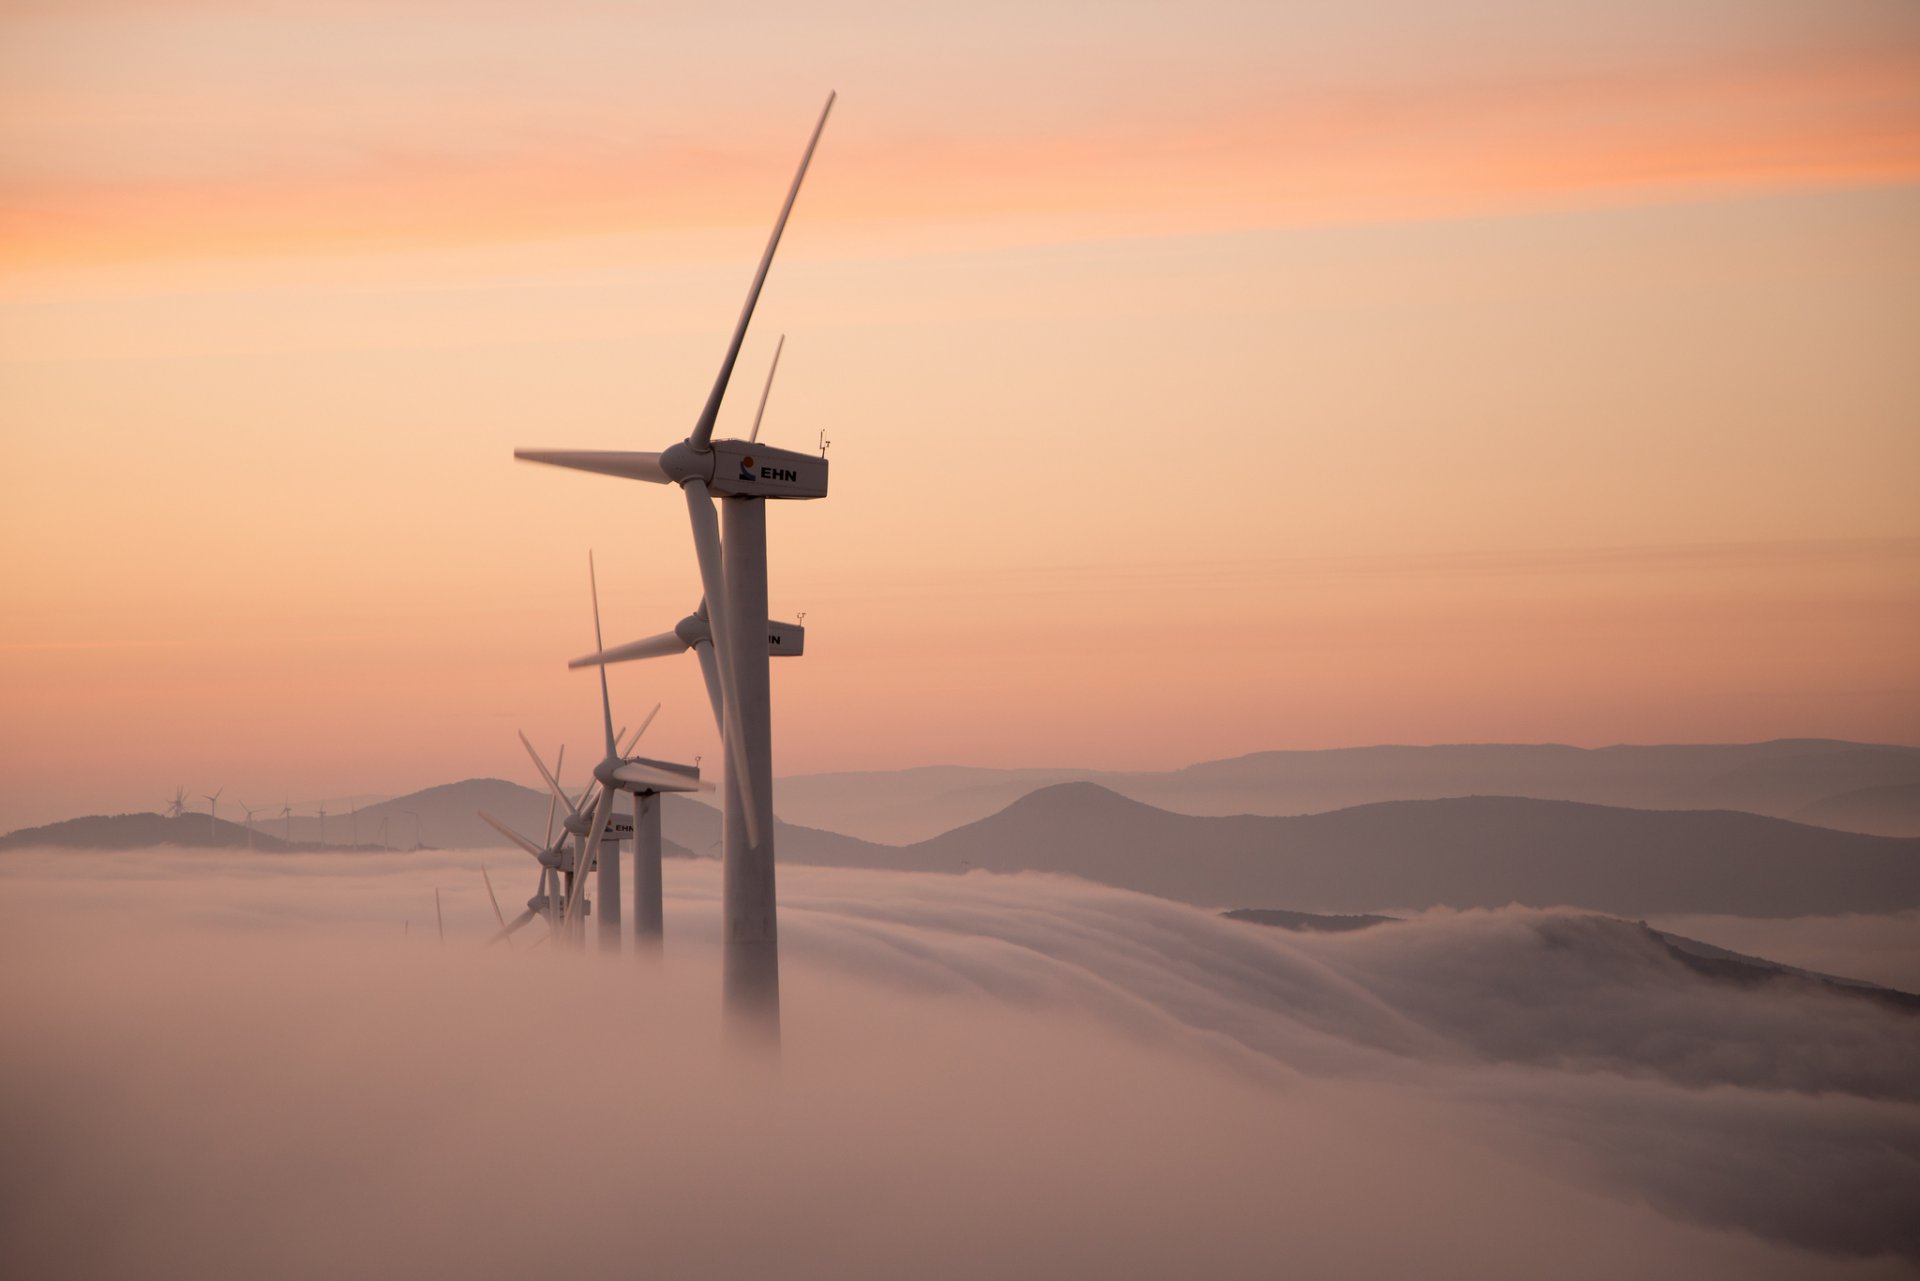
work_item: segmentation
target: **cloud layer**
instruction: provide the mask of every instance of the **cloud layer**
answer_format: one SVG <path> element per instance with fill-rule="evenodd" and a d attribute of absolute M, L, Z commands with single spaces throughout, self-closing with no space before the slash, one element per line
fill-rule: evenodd
<path fill-rule="evenodd" d="M 12 1047 L 0 1066 L 0 1131 L 6 1143 L 0 1254 L 12 1274 L 219 1276 L 633 1274 L 955 1275 L 1270 1276 L 1278 1260 L 1313 1275 L 1899 1275 L 1920 1253 L 1905 1211 L 1920 1195 L 1920 1119 L 1911 1100 L 1920 1019 L 1798 982 L 1727 988 L 1684 968 L 1630 925 L 1547 911 L 1440 914 L 1344 937 L 1292 935 L 1125 893 L 1039 877 L 950 877 L 791 869 L 783 874 L 786 1046 L 778 1069 L 720 1052 L 714 868 L 671 867 L 667 959 L 660 965 L 475 947 L 491 919 L 472 857 L 22 856 L 0 863 L 1 990 Z M 445 900 L 449 945 L 433 946 L 435 885 Z"/>

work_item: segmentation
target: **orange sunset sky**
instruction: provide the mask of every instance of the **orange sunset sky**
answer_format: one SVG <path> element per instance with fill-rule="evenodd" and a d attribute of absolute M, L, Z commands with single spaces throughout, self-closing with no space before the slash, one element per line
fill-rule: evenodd
<path fill-rule="evenodd" d="M 944 763 L 1160 768 L 1265 748 L 1460 741 L 1725 741 L 1801 735 L 1920 742 L 1920 7 L 1907 0 L 1470 0 L 1303 5 L 364 3 L 0 2 L 0 830 L 87 812 L 159 808 L 177 782 L 258 805 L 393 793 L 482 773 L 531 780 L 512 731 L 583 747 L 598 733 L 594 681 L 563 662 L 591 648 L 585 553 L 597 552 L 609 643 L 666 628 L 699 599 L 683 506 L 671 491 L 514 463 L 514 446 L 663 448 L 691 428 L 804 138 L 829 88 L 841 94 L 745 348 L 720 432 L 744 435 L 777 334 L 789 335 L 764 434 L 792 449 L 832 440 L 833 496 L 771 512 L 773 611 L 806 614 L 808 656 L 775 666 L 777 772 Z M 613 668 L 617 720 L 666 703 L 646 746 L 665 756 L 718 755 L 692 660 Z"/>

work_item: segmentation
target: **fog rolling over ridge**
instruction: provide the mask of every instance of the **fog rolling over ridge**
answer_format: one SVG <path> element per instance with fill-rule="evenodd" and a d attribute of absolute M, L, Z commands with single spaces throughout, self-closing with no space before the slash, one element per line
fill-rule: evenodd
<path fill-rule="evenodd" d="M 1913 1101 L 1920 1018 L 1811 983 L 1722 984 L 1685 967 L 1632 925 L 1558 911 L 1443 912 L 1344 935 L 1298 935 L 1112 889 L 1052 877 L 782 869 L 787 1051 L 778 1073 L 719 1052 L 716 865 L 670 863 L 667 963 L 477 946 L 492 925 L 474 855 L 92 854 L 67 851 L 0 860 L 0 956 L 11 1051 L 0 1063 L 0 1118 L 10 1147 L 0 1204 L 0 1267 L 10 1275 L 628 1277 L 640 1264 L 676 1276 L 1273 1276 L 1276 1258 L 1307 1276 L 1905 1276 L 1920 1258 L 1920 1112 Z M 486 854 L 505 898 L 529 870 Z M 445 902 L 449 944 L 430 941 L 435 887 Z"/>

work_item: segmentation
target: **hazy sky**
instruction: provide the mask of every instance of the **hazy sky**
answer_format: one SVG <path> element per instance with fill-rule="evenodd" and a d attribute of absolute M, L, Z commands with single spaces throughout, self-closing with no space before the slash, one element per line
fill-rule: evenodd
<path fill-rule="evenodd" d="M 842 94 L 747 346 L 721 431 L 744 432 L 776 334 L 790 334 L 765 436 L 790 448 L 832 440 L 833 497 L 772 513 L 774 610 L 807 613 L 809 656 L 776 668 L 778 771 L 946 762 L 1152 767 L 1270 747 L 1503 739 L 1590 743 L 1818 735 L 1916 742 L 1920 724 L 1920 9 L 1907 0 L 1698 0 L 1683 5 L 1385 0 L 1342 6 L 777 5 L 134 3 L 0 5 L 0 828 L 101 808 L 157 808 L 177 781 L 259 802 L 402 790 L 477 773 L 522 775 L 515 726 L 548 743 L 594 735 L 592 680 L 561 665 L 590 646 L 584 552 L 599 553 L 610 642 L 666 627 L 698 599 L 682 504 L 663 490 L 514 464 L 513 446 L 663 448 L 691 427 L 789 172 L 828 88 Z M 716 753 L 691 661 L 615 669 L 619 720 L 666 700 L 649 747 L 666 754 Z"/>

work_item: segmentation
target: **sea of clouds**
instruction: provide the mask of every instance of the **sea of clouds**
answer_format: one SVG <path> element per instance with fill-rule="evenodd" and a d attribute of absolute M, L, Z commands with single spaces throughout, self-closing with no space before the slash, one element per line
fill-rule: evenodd
<path fill-rule="evenodd" d="M 1640 927 L 1572 911 L 1437 912 L 1352 934 L 1293 934 L 1071 879 L 782 869 L 783 1045 L 778 1061 L 728 1050 L 719 1008 L 717 867 L 670 862 L 664 958 L 537 948 L 538 923 L 507 948 L 480 946 L 495 926 L 478 868 L 487 859 L 509 916 L 533 887 L 532 863 L 498 853 L 372 856 L 29 852 L 0 857 L 0 1272 L 10 1276 L 303 1277 L 741 1276 L 857 1277 L 1900 1276 L 1920 1262 L 1920 1013 L 1797 979 L 1740 985 L 1699 975 Z"/>

